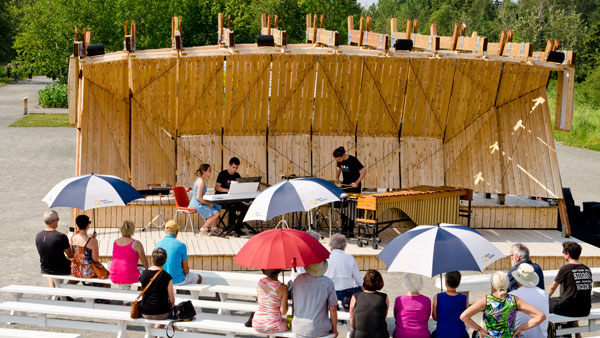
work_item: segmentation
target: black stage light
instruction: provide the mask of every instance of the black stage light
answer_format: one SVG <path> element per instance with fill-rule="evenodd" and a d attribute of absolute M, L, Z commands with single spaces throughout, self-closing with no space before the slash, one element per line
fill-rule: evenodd
<path fill-rule="evenodd" d="M 258 35 L 257 38 L 257 46 L 274 46 L 274 37 L 271 35 Z"/>
<path fill-rule="evenodd" d="M 87 56 L 92 56 L 101 55 L 105 54 L 104 45 L 101 43 L 97 43 L 99 44 L 91 44 L 86 47 L 87 51 Z"/>
<path fill-rule="evenodd" d="M 409 51 L 413 49 L 413 41 L 409 39 L 397 39 L 396 41 L 395 39 L 394 47 L 396 51 L 401 50 L 405 51 Z"/>
<path fill-rule="evenodd" d="M 553 62 L 561 64 L 564 62 L 565 58 L 565 53 L 561 52 L 554 51 L 550 51 L 548 55 L 547 61 L 549 62 Z"/>

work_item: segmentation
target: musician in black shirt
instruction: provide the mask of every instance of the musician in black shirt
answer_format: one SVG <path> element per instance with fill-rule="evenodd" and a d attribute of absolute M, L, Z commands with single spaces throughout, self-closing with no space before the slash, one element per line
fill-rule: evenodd
<path fill-rule="evenodd" d="M 229 165 L 227 169 L 220 172 L 216 180 L 215 193 L 218 194 L 228 194 L 231 182 L 236 180 L 241 177 L 237 171 L 241 161 L 236 157 L 232 157 L 229 162 Z M 247 205 L 241 202 L 240 202 L 222 206 L 229 209 L 229 222 L 228 229 L 235 231 L 235 236 L 239 237 L 242 233 L 241 229 L 243 225 L 243 219 L 248 209 Z M 239 212 L 239 215 L 236 213 Z"/>
<path fill-rule="evenodd" d="M 345 192 L 354 193 L 360 193 L 362 188 L 361 182 L 366 175 L 367 171 L 358 159 L 355 157 L 346 153 L 344 147 L 339 147 L 333 151 L 333 156 L 337 162 L 336 174 L 335 178 L 336 184 L 339 183 L 339 176 L 341 172 L 343 177 L 342 182 L 342 188 Z M 342 233 L 346 235 L 349 239 L 354 237 L 354 220 L 348 219 L 346 215 L 342 214 Z"/>

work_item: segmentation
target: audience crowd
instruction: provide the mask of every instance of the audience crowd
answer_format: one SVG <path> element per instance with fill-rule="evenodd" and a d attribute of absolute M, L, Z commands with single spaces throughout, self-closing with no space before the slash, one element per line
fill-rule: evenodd
<path fill-rule="evenodd" d="M 508 338 L 517 337 L 548 337 L 548 315 L 554 313 L 569 317 L 579 317 L 589 315 L 591 307 L 592 274 L 590 269 L 579 261 L 582 248 L 577 242 L 563 242 L 563 256 L 568 263 L 562 267 L 546 293 L 542 268 L 530 260 L 528 248 L 519 242 L 511 247 L 510 258 L 513 267 L 507 273 L 498 271 L 492 275 L 489 293 L 469 305 L 468 296 L 457 292 L 461 281 L 461 273 L 457 271 L 445 273 L 445 291 L 434 295 L 432 299 L 420 293 L 423 287 L 423 277 L 407 273 L 402 275 L 402 285 L 406 293 L 395 298 L 393 309 L 395 327 L 391 333 L 394 338 L 403 337 L 468 338 L 467 326 L 473 330 L 476 337 Z M 369 270 L 362 276 L 354 257 L 344 252 L 347 244 L 345 235 L 335 233 L 330 240 L 330 259 L 305 267 L 287 286 L 279 281 L 280 269 L 261 270 L 265 276 L 257 284 L 258 309 L 250 322 L 257 332 L 276 333 L 289 331 L 288 310 L 288 297 L 292 304 L 291 331 L 298 337 L 337 337 L 338 309 L 348 311 L 350 315 L 350 338 L 390 337 L 386 320 L 389 310 L 389 297 L 380 291 L 384 285 L 382 275 L 376 270 Z M 186 244 L 176 239 L 180 228 L 176 221 L 170 220 L 165 225 L 165 236 L 151 253 L 152 265 L 148 264 L 142 244 L 133 238 L 135 225 L 127 220 L 119 228 L 121 235 L 113 244 L 113 258 L 110 267 L 110 280 L 117 284 L 129 284 L 139 281 L 146 290 L 141 301 L 140 312 L 145 319 L 165 319 L 170 317 L 174 301 L 173 285 L 201 283 L 203 278 L 189 269 Z M 99 250 L 95 232 L 90 237 L 88 230 L 91 223 L 88 216 L 82 214 L 76 218 L 76 228 L 70 239 L 56 230 L 59 218 L 55 211 L 49 210 L 43 216 L 45 227 L 35 238 L 42 273 L 87 278 L 96 277 L 91 265 L 99 260 Z M 561 297 L 550 298 L 560 286 L 563 291 Z M 429 325 L 430 317 L 436 322 L 436 328 L 430 333 Z M 566 327 L 578 326 L 576 321 L 562 325 Z M 48 285 L 54 287 L 50 278 Z M 481 312 L 481 317 L 472 319 Z M 320 238 L 314 233 L 315 240 Z"/>

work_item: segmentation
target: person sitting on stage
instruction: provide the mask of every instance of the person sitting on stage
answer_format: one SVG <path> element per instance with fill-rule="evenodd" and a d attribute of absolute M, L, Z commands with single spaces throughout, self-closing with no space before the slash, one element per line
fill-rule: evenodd
<path fill-rule="evenodd" d="M 257 297 L 258 309 L 255 313 L 252 320 L 252 326 L 257 332 L 266 333 L 273 333 L 284 332 L 288 330 L 286 318 L 288 310 L 288 287 L 277 279 L 282 270 L 278 269 L 262 269 L 263 274 L 267 277 L 259 280 L 257 287 Z"/>
<path fill-rule="evenodd" d="M 405 273 L 402 277 L 403 286 L 409 291 L 406 295 L 402 295 L 396 298 L 394 308 L 394 315 L 396 323 L 396 327 L 392 334 L 394 338 L 406 337 L 421 338 L 429 338 L 430 334 L 428 328 L 428 322 L 431 312 L 431 300 L 418 292 L 423 288 L 423 280 L 420 275 Z"/>
<path fill-rule="evenodd" d="M 469 338 L 466 328 L 465 323 L 460 320 L 460 315 L 468 307 L 468 297 L 455 291 L 460 284 L 461 274 L 457 271 L 445 273 L 445 283 L 447 291 L 436 294 L 433 299 L 432 313 L 432 317 L 437 323 L 436 329 L 431 336 L 435 338 Z"/>
<path fill-rule="evenodd" d="M 312 264 L 305 267 L 306 273 L 302 274 L 296 278 L 290 289 L 292 296 L 292 303 L 294 316 L 292 322 L 292 331 L 296 337 L 303 338 L 321 337 L 326 336 L 332 333 L 337 337 L 338 333 L 337 328 L 337 299 L 334 285 L 332 280 L 324 275 L 327 269 L 327 260 L 323 262 Z"/>
<path fill-rule="evenodd" d="M 199 176 L 194 183 L 192 191 L 192 197 L 188 206 L 188 208 L 195 209 L 205 221 L 200 230 L 201 235 L 209 235 L 209 226 L 211 226 L 217 222 L 221 208 L 221 205 L 212 203 L 203 199 L 203 197 L 206 193 L 207 189 L 206 185 L 211 175 L 211 169 L 209 164 L 201 164 L 195 175 Z"/>
<path fill-rule="evenodd" d="M 563 248 L 563 257 L 569 263 L 561 267 L 555 279 L 550 286 L 547 294 L 551 297 L 560 284 L 563 286 L 563 294 L 561 298 L 550 298 L 549 309 L 550 313 L 571 317 L 588 316 L 591 308 L 592 274 L 590 268 L 578 261 L 583 248 L 577 242 L 567 241 L 562 244 Z M 577 326 L 577 322 L 570 322 L 566 325 L 561 326 L 566 327 Z M 577 338 L 579 338 L 581 334 L 576 334 Z"/>
<path fill-rule="evenodd" d="M 200 275 L 189 270 L 187 248 L 184 243 L 176 239 L 178 234 L 179 226 L 175 220 L 169 220 L 165 225 L 164 229 L 166 236 L 156 244 L 156 248 L 163 248 L 167 254 L 167 260 L 164 266 L 165 271 L 167 271 L 172 278 L 175 285 L 194 284 L 199 284 L 203 281 Z"/>
<path fill-rule="evenodd" d="M 344 252 L 347 244 L 346 237 L 338 233 L 331 236 L 329 244 L 331 252 L 328 262 L 328 268 L 325 275 L 333 280 L 335 286 L 337 298 L 341 301 L 345 311 L 349 310 L 351 298 L 353 294 L 360 292 L 363 285 L 363 278 L 361 274 L 356 261 L 353 256 Z"/>
<path fill-rule="evenodd" d="M 83 278 L 93 278 L 97 277 L 92 267 L 92 262 L 99 262 L 99 245 L 96 236 L 96 232 L 90 238 L 87 233 L 91 221 L 87 215 L 79 215 L 76 219 L 76 233 L 72 236 L 70 241 L 74 258 L 71 263 L 71 273 L 74 277 Z"/>
<path fill-rule="evenodd" d="M 353 156 L 346 153 L 345 149 L 342 146 L 335 149 L 333 153 L 333 156 L 337 162 L 336 174 L 335 179 L 337 185 L 339 182 L 339 176 L 341 172 L 343 177 L 342 184 L 342 191 L 354 193 L 360 193 L 362 186 L 361 182 L 367 173 L 367 170 L 356 157 Z M 346 235 L 349 239 L 354 237 L 354 220 L 349 219 L 346 215 L 342 214 L 342 234 Z"/>
<path fill-rule="evenodd" d="M 544 281 L 544 277 L 542 269 L 538 264 L 532 262 L 529 257 L 529 249 L 524 245 L 520 243 L 516 243 L 511 246 L 510 253 L 510 260 L 513 267 L 508 271 L 509 285 L 508 292 L 515 291 L 518 287 L 517 282 L 513 276 L 513 274 L 518 268 L 521 264 L 526 263 L 531 265 L 534 269 L 539 278 L 539 283 L 538 281 L 537 287 L 543 290 L 545 289 Z"/>
<path fill-rule="evenodd" d="M 241 178 L 240 174 L 237 171 L 240 165 L 240 160 L 236 157 L 232 157 L 229 161 L 229 165 L 227 169 L 220 172 L 217 178 L 215 188 L 216 194 L 225 194 L 229 192 L 231 182 Z M 242 221 L 249 207 L 245 203 L 237 202 L 238 203 L 233 203 L 228 206 L 229 212 L 228 229 L 235 231 L 235 237 L 239 237 L 243 234 L 241 230 Z M 240 214 L 236 215 L 238 211 Z"/>
<path fill-rule="evenodd" d="M 53 210 L 49 210 L 44 213 L 43 218 L 46 227 L 36 235 L 35 240 L 36 245 L 40 258 L 40 265 L 42 273 L 54 275 L 70 275 L 71 271 L 70 266 L 71 262 L 65 256 L 72 258 L 73 256 L 68 237 L 63 233 L 56 231 L 58 225 L 59 217 L 57 212 Z M 48 278 L 48 287 L 55 287 L 54 282 L 52 278 Z"/>
<path fill-rule="evenodd" d="M 120 284 L 130 284 L 139 281 L 140 272 L 138 268 L 138 262 L 139 260 L 144 268 L 148 268 L 148 262 L 145 254 L 143 245 L 131 237 L 135 231 L 135 226 L 132 221 L 124 220 L 119 228 L 122 236 L 114 241 L 113 246 L 113 250 L 112 261 L 110 265 L 110 278 L 113 283 Z"/>

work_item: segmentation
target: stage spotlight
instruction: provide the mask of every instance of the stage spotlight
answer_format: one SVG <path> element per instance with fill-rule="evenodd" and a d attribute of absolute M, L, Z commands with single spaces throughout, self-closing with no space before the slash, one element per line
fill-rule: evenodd
<path fill-rule="evenodd" d="M 274 46 L 274 37 L 271 35 L 261 35 L 257 36 L 257 46 Z"/>
<path fill-rule="evenodd" d="M 87 56 L 94 56 L 106 54 L 105 53 L 104 47 L 102 43 L 97 43 L 99 44 L 91 44 L 86 47 L 87 51 Z"/>
<path fill-rule="evenodd" d="M 409 39 L 397 39 L 396 41 L 395 39 L 394 47 L 396 51 L 400 50 L 407 51 L 411 51 L 413 48 L 413 41 Z"/>
<path fill-rule="evenodd" d="M 548 55 L 547 61 L 549 62 L 553 62 L 561 64 L 564 62 L 565 58 L 565 53 L 561 52 L 554 51 L 550 51 Z"/>

